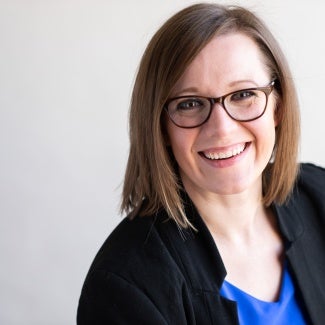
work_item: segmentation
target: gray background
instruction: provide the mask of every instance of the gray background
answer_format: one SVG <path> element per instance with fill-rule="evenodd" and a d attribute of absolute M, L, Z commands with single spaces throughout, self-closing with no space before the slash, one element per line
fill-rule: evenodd
<path fill-rule="evenodd" d="M 100 245 L 122 217 L 118 212 L 119 199 L 128 150 L 127 113 L 132 84 L 140 57 L 149 39 L 161 23 L 175 11 L 193 2 L 184 0 L 105 0 L 0 0 L 0 257 L 0 324 L 73 324 L 82 283 L 91 262 Z M 292 0 L 252 1 L 246 0 L 234 2 L 251 8 L 264 18 L 282 45 L 291 65 L 301 101 L 303 131 L 302 136 L 301 160 L 325 165 L 324 137 L 325 51 L 324 31 L 325 21 L 323 14 L 325 6 L 321 0 L 302 1 Z"/>

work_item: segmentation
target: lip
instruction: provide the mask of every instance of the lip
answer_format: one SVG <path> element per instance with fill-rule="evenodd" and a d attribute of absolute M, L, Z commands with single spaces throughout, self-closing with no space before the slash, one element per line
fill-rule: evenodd
<path fill-rule="evenodd" d="M 244 158 L 248 152 L 252 142 L 243 142 L 245 143 L 240 143 L 232 146 L 224 147 L 212 148 L 199 152 L 200 157 L 206 162 L 210 165 L 214 167 L 221 168 L 230 167 Z M 230 152 L 234 152 L 235 154 L 229 157 L 223 157 Z M 212 157 L 219 157 L 221 158 L 214 159 L 208 158 L 209 156 Z"/>

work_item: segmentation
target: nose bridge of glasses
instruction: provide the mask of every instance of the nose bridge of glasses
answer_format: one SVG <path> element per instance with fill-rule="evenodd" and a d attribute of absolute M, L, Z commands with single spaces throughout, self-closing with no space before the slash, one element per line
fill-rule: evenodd
<path fill-rule="evenodd" d="M 234 119 L 228 111 L 225 106 L 224 102 L 227 95 L 226 96 L 214 97 L 215 98 L 212 97 L 208 98 L 208 99 L 210 103 L 210 107 L 209 114 L 205 122 L 212 123 L 214 129 L 216 128 L 216 124 L 219 130 L 223 130 L 230 129 L 232 126 L 228 123 L 233 123 Z M 218 106 L 220 107 L 216 107 L 216 104 L 220 105 Z M 218 108 L 214 110 L 213 108 Z"/>
<path fill-rule="evenodd" d="M 209 99 L 211 106 L 211 110 L 215 104 L 219 104 L 222 108 L 226 108 L 224 106 L 224 96 L 220 96 L 222 97 L 211 98 L 213 97 L 209 98 Z"/>

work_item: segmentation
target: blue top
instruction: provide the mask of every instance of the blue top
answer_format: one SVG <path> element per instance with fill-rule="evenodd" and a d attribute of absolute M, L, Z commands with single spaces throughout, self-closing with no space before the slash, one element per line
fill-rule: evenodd
<path fill-rule="evenodd" d="M 240 324 L 259 325 L 285 325 L 289 324 L 300 325 L 305 325 L 307 324 L 298 303 L 293 282 L 287 269 L 285 266 L 282 282 L 281 290 L 279 300 L 276 302 L 267 302 L 257 299 L 243 291 L 226 281 L 224 281 L 220 291 L 221 295 L 226 298 L 237 302 L 238 314 Z"/>

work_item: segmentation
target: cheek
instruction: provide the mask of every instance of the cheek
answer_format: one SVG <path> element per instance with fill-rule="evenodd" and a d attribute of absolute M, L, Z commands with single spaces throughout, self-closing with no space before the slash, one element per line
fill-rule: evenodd
<path fill-rule="evenodd" d="M 257 154 L 261 157 L 265 156 L 266 159 L 273 151 L 273 149 L 275 142 L 275 130 L 277 123 L 277 119 L 275 113 L 275 107 L 270 106 L 267 110 L 263 116 L 256 120 L 246 124 L 246 127 L 255 138 Z"/>
<path fill-rule="evenodd" d="M 166 136 L 168 143 L 171 147 L 173 153 L 178 163 L 181 160 L 185 159 L 192 151 L 193 146 L 195 142 L 195 129 L 183 129 L 176 126 L 171 122 L 167 122 L 166 129 Z"/>
<path fill-rule="evenodd" d="M 253 122 L 254 127 L 257 133 L 262 137 L 267 137 L 269 133 L 269 137 L 270 136 L 275 132 L 275 129 L 279 122 L 279 117 L 277 105 L 276 101 L 274 97 L 271 97 L 269 101 L 268 106 L 266 109 L 266 111 L 263 115 L 263 116 Z"/>
<path fill-rule="evenodd" d="M 262 161 L 266 160 L 267 162 L 271 158 L 275 143 L 275 122 L 273 118 L 273 115 L 270 115 L 268 119 L 264 121 L 262 119 L 262 123 L 257 126 L 256 127 L 255 132 L 256 142 L 257 158 Z"/>
<path fill-rule="evenodd" d="M 170 130 L 167 132 L 168 138 L 168 142 L 171 147 L 173 153 L 176 159 L 178 160 L 178 157 L 184 155 L 183 151 L 186 151 L 186 141 L 184 141 L 184 138 L 181 133 L 174 130 Z"/>
<path fill-rule="evenodd" d="M 268 110 L 272 118 L 274 126 L 274 127 L 278 126 L 278 125 L 281 121 L 281 114 L 282 110 L 281 109 L 281 103 L 278 97 L 277 96 L 274 96 L 270 97 L 268 106 L 267 111 L 268 113 Z"/>

